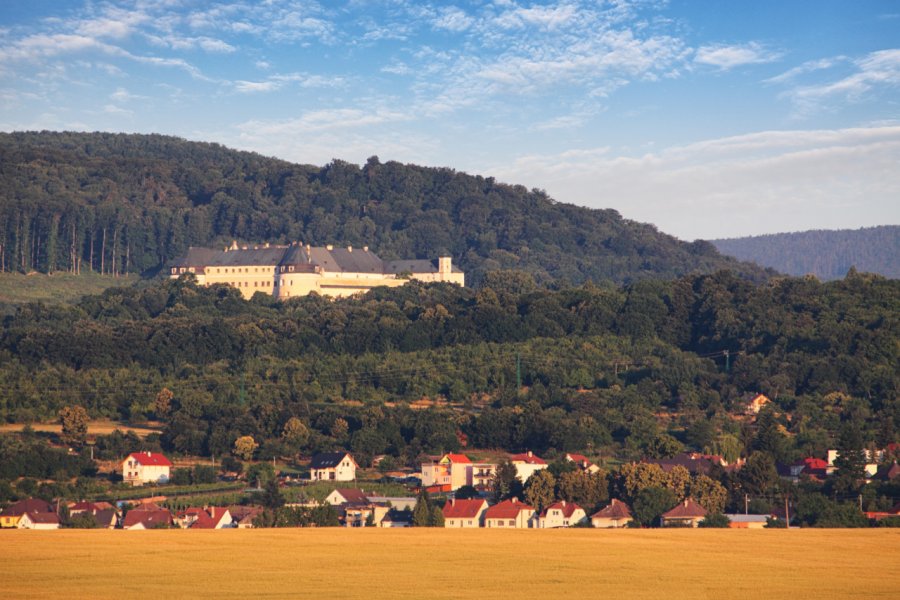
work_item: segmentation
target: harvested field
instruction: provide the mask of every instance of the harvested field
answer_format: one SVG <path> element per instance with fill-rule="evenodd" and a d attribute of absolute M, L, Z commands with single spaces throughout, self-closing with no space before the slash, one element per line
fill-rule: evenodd
<path fill-rule="evenodd" d="M 143 438 L 152 433 L 160 433 L 162 429 L 149 426 L 136 426 L 114 421 L 97 420 L 88 422 L 88 435 L 108 435 L 117 429 L 123 433 L 131 430 L 138 436 Z M 31 426 L 34 431 L 48 433 L 60 433 L 62 426 L 58 423 L 32 423 Z M 20 432 L 25 426 L 25 424 L 20 423 L 0 424 L 0 433 L 5 432 Z"/>
<path fill-rule="evenodd" d="M 385 598 L 498 598 L 523 599 L 632 598 L 698 599 L 747 598 L 771 599 L 896 598 L 900 587 L 900 562 L 893 559 L 900 551 L 900 530 L 533 530 L 524 531 L 287 529 L 283 530 L 169 531 L 0 531 L 0 550 L 7 572 L 16 576 L 0 578 L 0 598 L 252 597 L 374 599 Z"/>

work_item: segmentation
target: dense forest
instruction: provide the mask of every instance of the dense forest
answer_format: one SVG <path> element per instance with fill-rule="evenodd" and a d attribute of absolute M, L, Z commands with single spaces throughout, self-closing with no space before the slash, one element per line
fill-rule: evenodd
<path fill-rule="evenodd" d="M 710 241 L 720 252 L 792 275 L 799 276 L 810 274 L 827 281 L 843 278 L 852 266 L 861 271 L 876 273 L 892 278 L 900 278 L 900 226 L 880 226 L 853 230 L 818 230 L 757 236 L 731 239 L 720 239 Z"/>
<path fill-rule="evenodd" d="M 0 271 L 152 273 L 191 246 L 220 246 L 235 240 L 248 243 L 301 241 L 315 245 L 369 245 L 384 259 L 431 258 L 448 251 L 476 284 L 487 271 L 508 267 L 529 272 L 539 281 L 578 284 L 585 281 L 621 283 L 730 269 L 760 281 L 767 272 L 719 254 L 711 244 L 701 241 L 686 243 L 657 231 L 653 226 L 623 219 L 616 211 L 588 209 L 555 202 L 543 192 L 441 168 L 427 168 L 370 158 L 363 167 L 336 160 L 323 167 L 298 165 L 216 145 L 156 135 L 45 133 L 0 133 Z"/>
<path fill-rule="evenodd" d="M 587 284 L 555 290 L 542 289 L 527 272 L 488 272 L 479 291 L 446 284 L 411 284 L 338 301 L 314 296 L 278 302 L 260 292 L 248 302 L 228 286 L 197 287 L 190 276 L 109 290 L 72 306 L 29 304 L 4 320 L 0 338 L 0 419 L 20 421 L 54 418 L 63 406 L 83 405 L 92 416 L 139 421 L 154 417 L 166 423 L 160 443 L 168 451 L 203 455 L 228 453 L 238 436 L 251 435 L 262 444 L 261 454 L 283 453 L 284 427 L 293 416 L 302 422 L 304 451 L 351 447 L 363 461 L 383 452 L 414 463 L 421 453 L 457 449 L 462 444 L 516 450 L 590 451 L 631 458 L 688 449 L 714 451 L 734 459 L 762 446 L 781 462 L 827 450 L 844 424 L 851 421 L 869 445 L 896 441 L 894 425 L 900 418 L 900 350 L 897 345 L 900 310 L 900 282 L 854 272 L 837 282 L 784 278 L 757 285 L 728 272 L 688 276 L 672 281 L 642 281 L 614 290 Z M 764 433 L 739 418 L 747 393 L 763 392 L 776 401 Z"/>

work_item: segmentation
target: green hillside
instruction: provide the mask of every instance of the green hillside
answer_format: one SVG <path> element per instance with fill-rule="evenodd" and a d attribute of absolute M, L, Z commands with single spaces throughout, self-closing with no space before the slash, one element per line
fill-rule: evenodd
<path fill-rule="evenodd" d="M 337 160 L 323 167 L 296 164 L 209 144 L 156 135 L 45 132 L 0 134 L 0 271 L 151 273 L 192 246 L 218 246 L 236 240 L 249 243 L 301 241 L 315 245 L 368 245 L 383 258 L 429 258 L 448 251 L 476 284 L 490 269 L 513 268 L 530 272 L 540 282 L 624 282 L 729 269 L 758 280 L 767 276 L 763 270 L 721 255 L 707 242 L 686 243 L 657 231 L 654 226 L 623 219 L 616 211 L 588 209 L 556 202 L 543 192 L 442 168 L 428 168 L 371 159 L 362 167 Z"/>
<path fill-rule="evenodd" d="M 727 239 L 711 240 L 721 253 L 797 276 L 812 274 L 823 280 L 833 280 L 843 278 L 851 268 L 865 272 L 875 273 L 892 278 L 900 278 L 900 225 L 863 228 L 856 230 L 818 230 Z"/>

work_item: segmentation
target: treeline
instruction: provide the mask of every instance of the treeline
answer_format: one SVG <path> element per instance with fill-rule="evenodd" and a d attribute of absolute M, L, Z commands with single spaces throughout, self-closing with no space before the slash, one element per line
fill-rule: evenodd
<path fill-rule="evenodd" d="M 900 226 L 888 225 L 854 230 L 821 230 L 765 235 L 731 239 L 712 240 L 712 244 L 722 253 L 796 276 L 811 274 L 823 280 L 842 279 L 852 267 L 859 271 L 875 273 L 892 278 L 900 278 Z"/>
<path fill-rule="evenodd" d="M 155 417 L 166 423 L 161 442 L 166 450 L 199 455 L 229 454 L 237 437 L 252 435 L 264 456 L 323 450 L 348 447 L 364 458 L 387 453 L 413 463 L 421 453 L 455 449 L 466 443 L 509 450 L 572 451 L 592 449 L 623 456 L 669 455 L 685 448 L 711 451 L 735 458 L 750 452 L 753 432 L 734 418 L 748 392 L 763 392 L 775 400 L 778 408 L 771 454 L 783 461 L 827 450 L 844 420 L 855 418 L 868 442 L 891 443 L 900 414 L 898 338 L 900 282 L 858 273 L 824 285 L 813 279 L 781 279 L 759 286 L 726 272 L 662 282 L 639 282 L 617 290 L 586 285 L 555 290 L 540 289 L 527 273 L 499 272 L 488 274 L 480 291 L 442 284 L 382 288 L 358 298 L 332 300 L 311 296 L 280 303 L 261 293 L 248 302 L 229 286 L 198 288 L 189 277 L 111 290 L 70 307 L 31 304 L 4 320 L 0 340 L 0 418 L 17 421 L 53 418 L 64 405 L 82 405 L 93 415 L 137 421 Z M 302 436 L 285 432 L 290 420 L 300 421 Z"/>
<path fill-rule="evenodd" d="M 209 144 L 156 135 L 44 133 L 0 133 L 0 271 L 95 272 L 111 274 L 152 272 L 184 252 L 188 246 L 221 246 L 236 240 L 249 243 L 302 241 L 309 244 L 369 245 L 384 258 L 431 258 L 448 251 L 475 282 L 491 269 L 512 268 L 528 271 L 540 282 L 625 282 L 731 268 L 757 280 L 768 276 L 763 270 L 721 255 L 707 242 L 684 243 L 657 231 L 653 226 L 625 220 L 614 210 L 595 210 L 556 203 L 543 192 L 445 169 L 381 162 L 374 156 L 362 167 L 336 160 L 324 167 L 298 165 Z"/>

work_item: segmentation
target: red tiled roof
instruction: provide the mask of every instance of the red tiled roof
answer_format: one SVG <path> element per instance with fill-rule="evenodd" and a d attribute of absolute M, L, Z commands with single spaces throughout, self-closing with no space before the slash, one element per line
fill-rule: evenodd
<path fill-rule="evenodd" d="M 146 528 L 152 528 L 160 526 L 164 524 L 169 525 L 172 519 L 169 511 L 164 509 L 158 510 L 132 510 L 127 513 L 123 521 L 123 528 L 129 528 L 141 523 Z"/>
<path fill-rule="evenodd" d="M 479 513 L 482 509 L 486 502 L 482 499 L 452 499 L 445 503 L 443 509 L 443 515 L 445 519 L 452 518 L 472 519 L 477 517 Z"/>
<path fill-rule="evenodd" d="M 51 513 L 55 512 L 51 505 L 47 502 L 43 500 L 34 498 L 21 500 L 11 505 L 2 511 L 0 515 L 5 516 L 20 516 L 26 513 Z"/>
<path fill-rule="evenodd" d="M 569 453 L 565 455 L 571 461 L 579 463 L 590 463 L 586 456 L 579 454 Z"/>
<path fill-rule="evenodd" d="M 612 499 L 610 504 L 593 515 L 591 518 L 626 519 L 632 518 L 630 507 L 625 503 L 617 499 Z"/>
<path fill-rule="evenodd" d="M 708 511 L 691 498 L 688 498 L 661 516 L 668 519 L 675 518 L 692 518 L 703 517 L 707 515 Z"/>
<path fill-rule="evenodd" d="M 451 463 L 458 463 L 456 464 L 465 463 L 471 463 L 471 461 L 466 455 L 462 454 L 451 453 L 447 453 L 442 459 L 442 461 L 445 456 Z"/>
<path fill-rule="evenodd" d="M 517 462 L 523 462 L 527 464 L 546 464 L 546 461 L 538 457 L 531 452 L 517 454 L 510 456 L 510 461 L 514 463 Z"/>
<path fill-rule="evenodd" d="M 144 466 L 172 466 L 172 464 L 165 456 L 160 453 L 146 452 L 136 452 L 130 454 L 128 458 L 133 458 L 135 461 Z"/>
<path fill-rule="evenodd" d="M 48 512 L 28 512 L 28 518 L 34 523 L 54 523 L 59 524 L 59 519 L 56 513 Z"/>
<path fill-rule="evenodd" d="M 546 517 L 550 510 L 561 510 L 564 518 L 571 518 L 575 511 L 582 508 L 580 506 L 572 502 L 560 501 L 548 506 L 541 515 L 541 517 Z"/>
<path fill-rule="evenodd" d="M 489 507 L 485 513 L 485 519 L 513 519 L 517 517 L 522 510 L 527 510 L 534 511 L 533 507 L 518 501 L 515 499 L 501 502 L 493 506 Z"/>
<path fill-rule="evenodd" d="M 347 503 L 360 503 L 365 504 L 369 502 L 368 498 L 364 492 L 361 489 L 351 488 L 345 489 L 336 489 L 335 491 L 339 493 L 343 497 Z"/>

